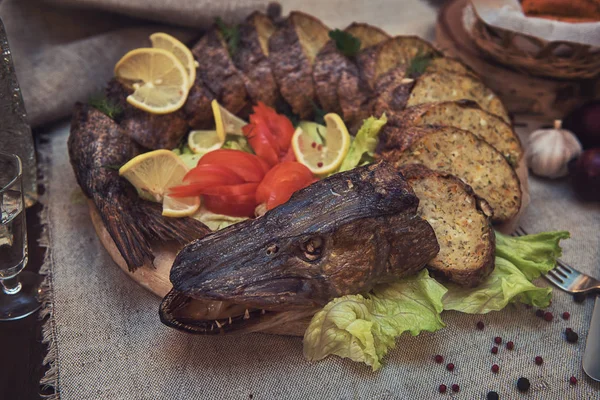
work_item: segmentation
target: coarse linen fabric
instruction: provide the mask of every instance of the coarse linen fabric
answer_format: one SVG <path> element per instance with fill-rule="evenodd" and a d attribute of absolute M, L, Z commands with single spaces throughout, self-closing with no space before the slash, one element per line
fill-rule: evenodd
<path fill-rule="evenodd" d="M 498 391 L 504 399 L 521 397 L 514 386 L 517 378 L 525 375 L 532 383 L 527 399 L 598 399 L 600 386 L 585 377 L 580 364 L 594 301 L 577 304 L 567 295 L 556 290 L 551 310 L 556 316 L 551 324 L 535 317 L 534 310 L 518 305 L 480 317 L 445 311 L 443 318 L 448 327 L 438 332 L 402 336 L 386 358 L 386 366 L 374 374 L 367 366 L 334 357 L 313 364 L 303 359 L 301 338 L 255 334 L 239 337 L 203 337 L 187 335 L 163 326 L 157 317 L 160 300 L 134 283 L 114 264 L 95 234 L 85 202 L 77 185 L 67 156 L 68 123 L 50 130 L 47 143 L 39 150 L 46 183 L 45 204 L 49 251 L 46 266 L 50 295 L 43 314 L 49 316 L 43 332 L 49 344 L 48 364 L 52 367 L 43 382 L 56 389 L 56 397 L 64 400 L 111 399 L 437 399 L 439 384 L 459 384 L 462 390 L 456 397 L 482 400 L 489 389 Z M 266 9 L 266 3 L 257 1 L 159 0 L 146 1 L 86 0 L 39 1 L 31 0 L 4 0 L 0 5 L 0 16 L 7 27 L 17 70 L 32 123 L 37 126 L 68 115 L 75 99 L 85 99 L 106 82 L 117 59 L 128 50 L 147 44 L 148 33 L 167 29 L 190 44 L 217 14 L 230 21 L 242 19 L 251 9 Z M 574 238 L 563 243 L 565 260 L 584 272 L 600 277 L 600 206 L 576 202 L 566 182 L 549 182 L 531 179 L 531 203 L 521 224 L 530 232 L 567 228 Z M 295 8 L 314 14 L 331 27 L 342 28 L 354 20 L 376 24 L 392 34 L 415 34 L 433 40 L 435 8 L 418 0 L 354 1 L 307 1 L 282 1 L 284 14 Z M 495 335 L 516 342 L 514 351 L 502 350 L 495 356 L 490 353 Z M 579 344 L 567 344 L 561 334 L 568 325 L 580 334 Z M 431 359 L 437 353 L 457 366 L 452 373 Z M 188 30 L 152 24 L 148 22 L 170 22 Z M 536 366 L 533 360 L 536 355 L 544 356 L 544 365 Z M 490 370 L 492 363 L 500 364 L 500 374 L 493 374 Z M 558 316 L 568 310 L 572 316 L 567 323 Z M 479 319 L 487 325 L 482 332 L 474 328 Z M 580 380 L 574 387 L 567 382 L 572 374 Z"/>

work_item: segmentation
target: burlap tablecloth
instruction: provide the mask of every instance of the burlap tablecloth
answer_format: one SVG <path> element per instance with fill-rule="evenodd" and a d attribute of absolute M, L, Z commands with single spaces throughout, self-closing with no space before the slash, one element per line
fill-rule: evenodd
<path fill-rule="evenodd" d="M 503 399 L 598 399 L 600 386 L 585 377 L 580 364 L 593 303 L 591 299 L 576 305 L 568 295 L 556 290 L 551 310 L 556 316 L 551 324 L 534 316 L 534 310 L 519 305 L 480 317 L 451 312 L 442 314 L 447 327 L 433 334 L 403 335 L 386 358 L 386 365 L 375 374 L 366 366 L 333 357 L 314 364 L 303 360 L 301 338 L 254 334 L 241 337 L 200 337 L 187 335 L 164 327 L 158 320 L 158 299 L 135 284 L 116 267 L 96 237 L 87 208 L 69 165 L 66 146 L 69 125 L 61 125 L 48 134 L 49 142 L 39 150 L 47 188 L 44 197 L 49 254 L 45 267 L 50 293 L 43 314 L 48 319 L 43 332 L 50 349 L 46 361 L 52 366 L 42 382 L 56 388 L 56 397 L 64 400 L 113 399 L 423 399 L 451 397 L 482 400 L 490 389 L 498 391 Z M 156 21 L 168 21 L 197 28 L 219 14 L 237 18 L 261 2 L 172 0 L 146 2 L 109 0 L 15 1 L 0 2 L 0 15 L 6 24 L 32 122 L 38 125 L 68 114 L 74 99 L 84 99 L 110 76 L 113 63 L 128 49 L 141 45 L 148 33 L 162 28 L 130 19 L 141 16 Z M 564 259 L 580 270 L 600 277 L 600 206 L 576 202 L 566 182 L 553 182 L 531 179 L 531 203 L 521 225 L 531 232 L 560 229 L 571 230 L 572 239 L 564 242 Z M 284 13 L 295 8 L 316 14 L 332 27 L 342 27 L 355 20 L 375 23 L 393 34 L 410 33 L 433 39 L 435 9 L 417 0 L 364 2 L 284 1 Z M 497 356 L 490 353 L 495 335 L 515 342 L 515 350 L 509 351 L 502 347 Z M 529 377 L 532 387 L 527 395 L 518 394 L 514 383 L 519 376 Z M 567 326 L 580 333 L 579 344 L 568 344 L 561 334 Z M 434 354 L 441 354 L 457 367 L 452 373 L 432 361 Z M 460 384 L 459 394 L 439 395 L 437 388 L 441 384 Z M 90 11 L 53 7 L 52 3 L 97 8 Z M 196 29 L 175 31 L 183 40 L 198 34 Z M 545 358 L 543 366 L 536 366 L 533 361 L 538 354 Z M 568 323 L 557 316 L 564 311 L 572 313 Z M 487 324 L 483 332 L 474 328 L 479 319 Z M 500 364 L 500 374 L 490 373 L 492 363 Z M 580 380 L 575 387 L 567 382 L 572 374 Z"/>

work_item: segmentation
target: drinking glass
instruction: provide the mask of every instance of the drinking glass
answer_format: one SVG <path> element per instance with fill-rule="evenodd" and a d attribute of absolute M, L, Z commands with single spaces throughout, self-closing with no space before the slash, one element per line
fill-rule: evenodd
<path fill-rule="evenodd" d="M 23 192 L 23 181 L 21 160 L 17 155 L 0 152 L 0 283 L 2 287 L 0 294 L 0 321 L 20 319 L 31 314 L 40 308 L 39 296 L 41 292 L 41 276 L 27 271 L 22 272 L 28 262 L 27 233 L 25 215 L 25 204 Z"/>

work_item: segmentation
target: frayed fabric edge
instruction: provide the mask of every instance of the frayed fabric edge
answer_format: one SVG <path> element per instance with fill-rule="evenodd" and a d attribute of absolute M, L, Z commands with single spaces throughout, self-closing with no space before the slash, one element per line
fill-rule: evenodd
<path fill-rule="evenodd" d="M 39 201 L 43 205 L 40 215 L 42 230 L 38 243 L 41 247 L 45 248 L 45 256 L 39 273 L 44 276 L 42 285 L 41 309 L 37 317 L 43 322 L 42 329 L 42 341 L 47 347 L 47 352 L 43 360 L 43 365 L 48 367 L 40 381 L 41 391 L 52 390 L 50 394 L 39 394 L 45 400 L 60 400 L 59 379 L 58 350 L 56 344 L 56 329 L 54 315 L 54 302 L 53 279 L 54 262 L 50 245 L 52 236 L 49 221 L 48 196 L 48 184 L 49 179 L 52 148 L 50 137 L 44 135 L 38 139 L 38 167 L 40 171 L 40 180 L 46 191 L 40 196 Z"/>

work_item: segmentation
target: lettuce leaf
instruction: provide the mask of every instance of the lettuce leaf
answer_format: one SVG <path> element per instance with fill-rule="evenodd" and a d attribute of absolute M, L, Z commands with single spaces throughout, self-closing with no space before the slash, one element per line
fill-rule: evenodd
<path fill-rule="evenodd" d="M 314 316 L 304 335 L 304 356 L 310 360 L 319 360 L 333 354 L 367 364 L 374 370 L 381 368 L 381 360 L 388 350 L 395 347 L 395 338 L 407 330 L 415 336 L 423 330 L 433 332 L 445 327 L 439 314 L 443 311 L 442 298 L 446 292 L 445 288 L 431 277 L 425 269 L 418 274 L 395 283 L 376 287 L 370 295 L 347 295 L 333 300 Z"/>
<path fill-rule="evenodd" d="M 387 123 L 387 119 L 384 113 L 380 118 L 370 117 L 364 121 L 353 141 L 346 156 L 337 172 L 342 172 L 350 170 L 365 163 L 370 163 L 372 162 L 375 150 L 378 143 L 378 135 L 383 126 Z M 366 157 L 367 161 L 361 163 Z"/>
<path fill-rule="evenodd" d="M 203 223 L 212 231 L 216 231 L 237 223 L 249 219 L 245 217 L 236 217 L 225 215 L 217 214 L 210 211 L 203 207 L 191 217 Z"/>

